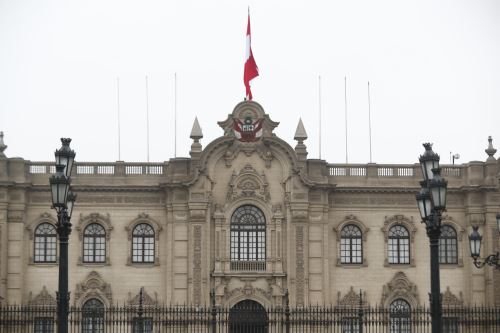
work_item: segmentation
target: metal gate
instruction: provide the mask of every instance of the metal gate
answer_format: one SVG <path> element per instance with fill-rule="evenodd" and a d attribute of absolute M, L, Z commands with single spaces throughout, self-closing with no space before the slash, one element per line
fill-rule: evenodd
<path fill-rule="evenodd" d="M 267 333 L 268 329 L 268 318 L 266 310 L 262 305 L 257 302 L 250 300 L 245 300 L 238 303 L 231 308 L 229 314 L 229 333 Z"/>

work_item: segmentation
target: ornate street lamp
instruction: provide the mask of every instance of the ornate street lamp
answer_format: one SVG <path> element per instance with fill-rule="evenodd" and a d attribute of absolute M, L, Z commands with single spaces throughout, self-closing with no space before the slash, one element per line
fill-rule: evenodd
<path fill-rule="evenodd" d="M 420 182 L 421 190 L 416 196 L 417 203 L 422 221 L 426 225 L 426 229 L 430 244 L 431 280 L 431 292 L 430 296 L 432 321 L 432 333 L 440 333 L 442 326 L 442 315 L 440 285 L 439 256 L 439 243 L 441 232 L 441 221 L 442 213 L 446 208 L 447 181 L 442 178 L 440 174 L 441 170 L 439 166 L 439 155 L 432 151 L 432 144 L 424 142 L 425 152 L 419 159 L 424 180 Z"/>
<path fill-rule="evenodd" d="M 68 327 L 69 302 L 68 281 L 68 242 L 71 231 L 71 225 L 70 221 L 73 210 L 76 195 L 69 191 L 71 182 L 70 176 L 74 162 L 75 152 L 68 147 L 72 139 L 66 138 L 61 138 L 62 147 L 55 152 L 56 168 L 56 174 L 49 178 L 52 197 L 52 207 L 57 211 L 57 231 L 59 239 L 60 248 L 59 267 L 59 276 L 57 298 L 58 313 L 57 324 L 57 333 L 68 333 Z"/>
<path fill-rule="evenodd" d="M 480 252 L 481 248 L 482 236 L 478 233 L 479 226 L 472 226 L 473 230 L 469 237 L 470 250 L 474 265 L 478 268 L 481 268 L 487 265 L 495 267 L 496 269 L 500 269 L 500 256 L 499 251 L 495 254 L 488 255 L 482 262 L 480 259 Z M 500 212 L 496 215 L 497 225 L 500 233 Z"/>

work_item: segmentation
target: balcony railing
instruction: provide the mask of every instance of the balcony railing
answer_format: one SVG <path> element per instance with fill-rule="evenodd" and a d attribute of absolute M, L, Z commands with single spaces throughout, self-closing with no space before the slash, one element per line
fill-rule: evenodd
<path fill-rule="evenodd" d="M 230 269 L 233 271 L 265 271 L 266 269 L 266 262 L 264 261 L 231 261 L 230 264 Z"/>
<path fill-rule="evenodd" d="M 118 175 L 122 174 L 129 175 L 161 175 L 165 174 L 165 169 L 168 163 L 93 163 L 84 162 L 82 163 L 75 163 L 75 169 L 76 175 Z M 48 162 L 28 162 L 27 169 L 28 174 L 51 174 L 55 173 L 55 167 L 54 163 Z M 119 172 L 120 169 L 125 171 Z"/>

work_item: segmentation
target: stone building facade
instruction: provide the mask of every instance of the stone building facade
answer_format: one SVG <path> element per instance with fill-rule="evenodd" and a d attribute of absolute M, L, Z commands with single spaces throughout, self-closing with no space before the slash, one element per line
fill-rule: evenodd
<path fill-rule="evenodd" d="M 281 305 L 288 289 L 291 304 L 299 306 L 316 305 L 349 306 L 358 302 L 361 289 L 367 304 L 389 306 L 395 299 L 402 299 L 412 306 L 427 305 L 430 286 L 429 242 L 419 216 L 415 199 L 421 177 L 420 165 L 332 164 L 316 159 L 307 159 L 306 132 L 300 121 L 295 137 L 295 148 L 272 132 L 277 125 L 257 102 L 245 101 L 238 104 L 225 121 L 218 122 L 225 133 L 202 149 L 200 141 L 203 135 L 196 120 L 193 128 L 190 158 L 175 158 L 163 163 L 90 163 L 77 161 L 72 178 L 72 188 L 78 195 L 72 219 L 73 228 L 69 248 L 71 305 L 81 305 L 94 298 L 105 305 L 136 303 L 140 287 L 144 287 L 146 303 L 208 305 L 210 291 L 214 289 L 217 303 L 228 307 L 248 298 L 265 306 Z M 0 144 L 0 299 L 3 304 L 53 304 L 57 287 L 57 244 L 55 237 L 56 216 L 51 207 L 48 177 L 54 170 L 53 162 L 36 162 L 4 156 L 5 144 Z M 447 229 L 441 248 L 441 284 L 444 305 L 500 305 L 500 273 L 490 268 L 475 269 L 469 256 L 468 235 L 472 225 L 479 225 L 483 240 L 483 254 L 498 250 L 499 236 L 494 216 L 500 211 L 500 160 L 496 160 L 490 143 L 486 161 L 443 166 L 443 176 L 449 181 L 449 196 L 443 222 Z"/>

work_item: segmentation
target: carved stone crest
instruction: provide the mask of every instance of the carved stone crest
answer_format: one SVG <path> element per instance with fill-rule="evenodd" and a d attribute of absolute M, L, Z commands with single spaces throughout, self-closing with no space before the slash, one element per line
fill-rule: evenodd
<path fill-rule="evenodd" d="M 409 280 L 407 276 L 402 272 L 397 272 L 394 276 L 390 282 L 383 286 L 383 289 L 381 301 L 382 306 L 388 307 L 392 301 L 398 298 L 402 298 L 409 302 L 414 307 L 419 305 L 417 286 Z"/>
<path fill-rule="evenodd" d="M 270 194 L 266 177 L 264 173 L 259 174 L 250 164 L 246 164 L 239 172 L 234 171 L 230 180 L 227 195 L 227 201 L 233 201 L 242 197 L 255 197 L 267 201 L 270 199 Z"/>
<path fill-rule="evenodd" d="M 366 292 L 361 292 L 361 296 L 359 293 L 355 292 L 353 287 L 351 285 L 351 287 L 348 293 L 346 294 L 341 298 L 341 293 L 342 292 L 338 291 L 338 306 L 341 307 L 346 307 L 351 308 L 358 307 L 361 305 L 362 307 L 367 305 L 366 298 Z"/>
<path fill-rule="evenodd" d="M 75 305 L 82 303 L 86 300 L 90 298 L 97 298 L 103 301 L 107 301 L 109 305 L 112 304 L 112 298 L 111 285 L 105 282 L 99 273 L 92 271 L 81 283 L 77 284 L 74 299 Z"/>
<path fill-rule="evenodd" d="M 55 298 L 47 292 L 46 286 L 43 286 L 42 291 L 36 296 L 34 298 L 31 291 L 28 298 L 28 305 L 33 306 L 53 307 L 57 307 L 57 302 Z"/>
<path fill-rule="evenodd" d="M 145 306 L 153 306 L 158 305 L 158 299 L 156 291 L 154 294 L 154 298 L 149 295 L 145 289 L 143 289 L 142 296 L 142 304 Z M 127 303 L 132 306 L 139 306 L 140 302 L 141 294 L 139 291 L 134 297 L 132 297 L 130 291 L 128 294 L 128 301 Z"/>

